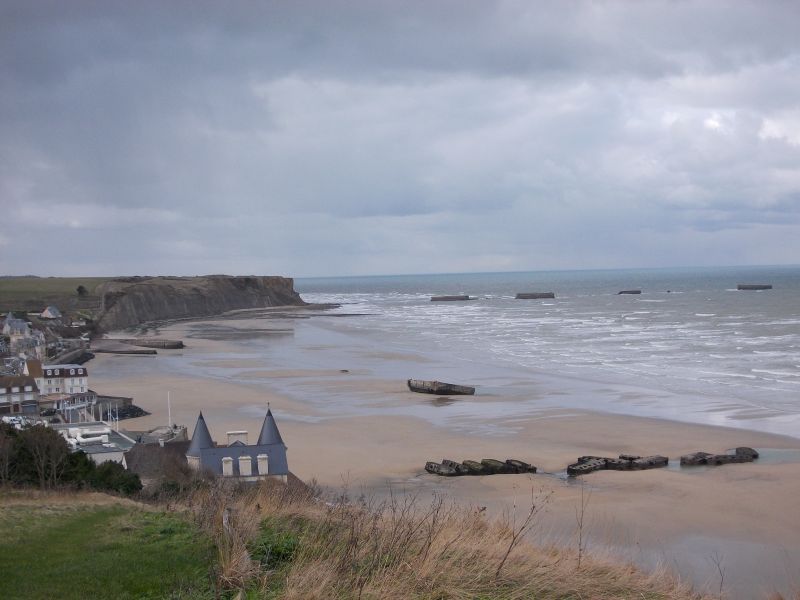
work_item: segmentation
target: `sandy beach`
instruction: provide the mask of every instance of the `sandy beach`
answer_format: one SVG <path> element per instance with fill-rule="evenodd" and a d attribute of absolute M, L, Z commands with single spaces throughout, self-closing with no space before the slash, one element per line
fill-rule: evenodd
<path fill-rule="evenodd" d="M 450 402 L 409 392 L 402 378 L 381 378 L 343 353 L 339 369 L 307 349 L 304 360 L 263 361 L 241 347 L 241 335 L 225 335 L 225 331 L 256 329 L 271 339 L 276 355 L 292 346 L 292 318 L 270 320 L 240 318 L 235 321 L 220 320 L 174 323 L 147 334 L 185 340 L 186 349 L 162 351 L 156 356 L 99 355 L 88 364 L 93 389 L 103 393 L 130 396 L 152 415 L 122 422 L 124 429 L 145 429 L 166 423 L 169 390 L 173 421 L 192 427 L 201 409 L 214 438 L 222 443 L 226 431 L 245 429 L 255 438 L 269 402 L 288 448 L 290 469 L 299 477 L 334 489 L 346 485 L 352 494 L 416 493 L 423 497 L 437 492 L 496 514 L 505 510 L 527 510 L 532 496 L 547 503 L 534 535 L 547 542 L 575 545 L 576 513 L 583 495 L 588 498 L 584 528 L 590 551 L 607 552 L 648 567 L 665 565 L 702 588 L 717 591 L 722 568 L 725 590 L 731 598 L 759 597 L 777 590 L 786 593 L 800 586 L 800 538 L 800 439 L 745 430 L 563 408 L 546 401 L 531 415 L 510 415 L 501 408 L 508 399 L 494 394 L 468 400 L 486 404 L 482 416 L 436 420 L 437 403 Z M 692 451 L 722 452 L 736 446 L 751 446 L 763 451 L 763 458 L 755 463 L 691 469 L 670 468 L 641 472 L 597 472 L 575 481 L 563 478 L 563 469 L 579 455 L 660 454 L 674 458 Z M 424 472 L 426 460 L 482 458 L 518 458 L 536 464 L 540 474 L 444 479 Z M 379 359 L 414 365 L 420 356 L 387 354 Z M 331 339 L 318 340 L 319 355 L 332 351 Z"/>

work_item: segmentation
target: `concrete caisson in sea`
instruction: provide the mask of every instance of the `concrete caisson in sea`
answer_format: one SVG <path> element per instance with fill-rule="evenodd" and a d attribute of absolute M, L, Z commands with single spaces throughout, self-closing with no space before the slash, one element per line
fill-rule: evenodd
<path fill-rule="evenodd" d="M 443 295 L 441 296 L 432 296 L 431 299 L 432 302 L 450 302 L 465 301 L 474 300 L 475 298 L 468 295 Z"/>
<path fill-rule="evenodd" d="M 515 299 L 555 299 L 555 292 L 523 292 L 516 294 Z"/>
<path fill-rule="evenodd" d="M 737 290 L 744 291 L 752 291 L 769 290 L 774 287 L 770 284 L 737 284 Z"/>

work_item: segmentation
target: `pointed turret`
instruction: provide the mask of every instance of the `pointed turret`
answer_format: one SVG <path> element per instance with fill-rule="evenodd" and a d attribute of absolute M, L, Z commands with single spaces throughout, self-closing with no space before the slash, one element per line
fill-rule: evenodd
<path fill-rule="evenodd" d="M 279 444 L 284 444 L 270 409 L 268 408 L 261 430 L 258 440 L 258 445 Z"/>
<path fill-rule="evenodd" d="M 201 411 L 200 411 L 192 437 L 190 446 L 186 453 L 187 456 L 191 456 L 200 457 L 200 450 L 213 447 L 213 442 Z"/>

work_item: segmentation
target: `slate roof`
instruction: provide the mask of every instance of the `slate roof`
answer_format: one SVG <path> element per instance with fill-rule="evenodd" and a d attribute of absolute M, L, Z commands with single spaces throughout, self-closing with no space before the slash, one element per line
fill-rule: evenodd
<path fill-rule="evenodd" d="M 187 456 L 193 456 L 200 457 L 202 449 L 212 448 L 214 445 L 202 413 L 200 412 L 192 437 L 190 446 L 186 453 Z"/>
<path fill-rule="evenodd" d="M 280 444 L 285 445 L 276 424 L 270 409 L 269 408 L 264 420 L 257 444 L 259 445 Z"/>
<path fill-rule="evenodd" d="M 32 376 L 24 375 L 12 375 L 10 376 L 0 376 L 0 388 L 10 390 L 14 387 L 19 387 L 21 392 L 23 391 L 26 386 L 32 387 L 32 392 L 39 392 L 38 386 L 36 384 L 35 380 Z"/>
<path fill-rule="evenodd" d="M 46 307 L 44 311 L 42 311 L 41 316 L 43 318 L 60 319 L 62 315 L 58 308 L 52 305 Z"/>

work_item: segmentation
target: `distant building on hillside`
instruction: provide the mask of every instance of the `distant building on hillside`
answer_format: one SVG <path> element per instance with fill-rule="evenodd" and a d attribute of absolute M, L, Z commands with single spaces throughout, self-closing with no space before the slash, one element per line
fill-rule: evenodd
<path fill-rule="evenodd" d="M 51 305 L 46 307 L 44 311 L 40 315 L 41 318 L 46 319 L 61 319 L 62 315 L 58 308 Z"/>
<path fill-rule="evenodd" d="M 213 442 L 202 413 L 198 417 L 189 448 L 186 455 L 189 466 L 197 470 L 206 469 L 220 476 L 234 478 L 243 481 L 256 481 L 269 478 L 286 482 L 289 473 L 286 454 L 287 450 L 271 412 L 268 408 L 256 445 L 247 445 L 247 431 L 235 431 L 227 432 L 227 446 L 217 446 Z"/>
<path fill-rule="evenodd" d="M 14 317 L 13 313 L 9 312 L 6 316 L 2 332 L 3 335 L 13 338 L 16 337 L 24 337 L 29 335 L 30 331 L 28 324 L 25 320 Z"/>
<path fill-rule="evenodd" d="M 31 329 L 25 320 L 15 318 L 11 312 L 6 315 L 2 333 L 3 335 L 9 337 L 8 352 L 17 355 L 23 355 L 28 357 L 43 358 L 45 349 L 45 335 L 40 331 Z"/>

